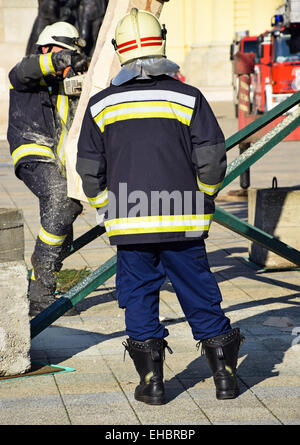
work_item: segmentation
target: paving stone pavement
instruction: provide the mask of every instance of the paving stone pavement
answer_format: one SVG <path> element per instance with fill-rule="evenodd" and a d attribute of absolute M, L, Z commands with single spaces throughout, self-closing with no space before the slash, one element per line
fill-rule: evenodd
<path fill-rule="evenodd" d="M 234 327 L 240 327 L 246 338 L 239 355 L 238 371 L 241 393 L 235 400 L 216 401 L 214 384 L 205 357 L 200 354 L 171 285 L 167 280 L 161 291 L 160 315 L 170 333 L 167 340 L 174 354 L 166 352 L 165 373 L 167 404 L 163 406 L 150 406 L 134 400 L 133 391 L 139 380 L 128 353 L 123 361 L 124 350 L 122 343 L 126 337 L 124 330 L 124 313 L 118 306 L 115 293 L 115 278 L 111 278 L 77 305 L 78 315 L 71 317 L 61 317 L 32 340 L 31 355 L 32 360 L 76 369 L 71 372 L 60 373 L 0 381 L 0 425 L 104 425 L 117 427 L 123 425 L 171 425 L 195 427 L 201 425 L 300 425 L 300 271 L 263 272 L 248 262 L 248 241 L 214 222 L 207 243 L 208 258 L 223 295 L 223 309 Z M 30 269 L 30 258 L 39 228 L 39 221 L 37 200 L 14 175 L 8 154 L 6 141 L 0 142 L 0 207 L 23 209 L 25 224 L 25 261 Z M 251 170 L 251 183 L 258 187 L 271 186 L 272 176 L 277 175 L 280 185 L 299 185 L 300 144 L 283 142 Z M 65 260 L 63 268 L 80 268 L 86 266 L 93 270 L 115 254 L 115 248 L 110 246 L 107 236 L 103 235 Z M 226 136 L 234 133 L 236 124 L 232 115 L 231 104 L 215 103 L 214 109 Z M 95 225 L 95 211 L 86 205 L 74 226 L 76 238 Z M 247 202 L 219 202 L 220 206 L 247 220 Z M 293 325 L 287 328 L 265 325 L 269 317 L 288 318 Z M 237 179 L 230 188 L 239 187 Z M 235 151 L 229 158 L 237 156 Z"/>

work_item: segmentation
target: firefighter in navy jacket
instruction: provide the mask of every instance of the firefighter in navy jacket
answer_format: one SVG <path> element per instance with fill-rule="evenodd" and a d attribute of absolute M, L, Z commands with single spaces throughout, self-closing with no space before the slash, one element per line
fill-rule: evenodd
<path fill-rule="evenodd" d="M 196 340 L 201 341 L 214 374 L 218 398 L 233 398 L 239 393 L 235 372 L 237 353 L 241 338 L 238 329 L 232 329 L 220 306 L 221 296 L 217 283 L 209 268 L 204 244 L 214 213 L 214 198 L 220 189 L 226 168 L 226 154 L 223 134 L 207 102 L 199 90 L 173 78 L 179 67 L 165 57 L 165 30 L 153 14 L 133 8 L 118 24 L 113 42 L 123 68 L 108 88 L 96 94 L 90 99 L 83 122 L 78 147 L 77 170 L 82 179 L 84 191 L 91 205 L 101 213 L 105 212 L 104 223 L 110 242 L 117 245 L 117 272 L 116 283 L 119 306 L 125 309 L 126 331 L 129 337 L 124 345 L 133 360 L 142 381 L 135 391 L 135 399 L 151 404 L 164 404 L 163 361 L 168 331 L 159 321 L 159 289 L 168 275 Z M 225 360 L 221 358 L 221 351 L 224 355 L 226 350 Z"/>
<path fill-rule="evenodd" d="M 35 315 L 55 301 L 56 273 L 61 269 L 63 259 L 67 256 L 71 246 L 73 237 L 72 223 L 82 210 L 80 202 L 67 197 L 67 190 L 64 149 L 67 135 L 73 119 L 78 100 L 77 96 L 65 96 L 62 75 L 65 67 L 72 66 L 75 72 L 87 69 L 85 55 L 79 54 L 78 35 L 76 28 L 66 22 L 58 22 L 46 27 L 40 35 L 36 45 L 36 54 L 24 57 L 9 73 L 10 85 L 10 102 L 8 136 L 15 173 L 39 199 L 41 226 L 32 257 L 33 273 L 29 285 L 30 315 Z"/>

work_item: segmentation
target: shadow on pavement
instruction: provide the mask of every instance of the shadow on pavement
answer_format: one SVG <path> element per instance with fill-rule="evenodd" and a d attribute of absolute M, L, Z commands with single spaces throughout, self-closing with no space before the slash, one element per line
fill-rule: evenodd
<path fill-rule="evenodd" d="M 239 257 L 232 257 L 232 254 L 242 253 L 245 249 L 238 247 L 232 247 L 208 254 L 210 262 L 215 268 L 226 266 L 225 270 L 215 274 L 219 282 L 245 276 L 263 285 L 257 289 L 263 297 L 265 284 L 276 286 L 292 291 L 290 295 L 261 298 L 257 300 L 252 299 L 226 307 L 224 311 L 230 318 L 230 313 L 240 312 L 238 322 L 232 323 L 232 327 L 239 327 L 246 339 L 240 350 L 240 359 L 237 373 L 241 383 L 241 394 L 265 380 L 279 375 L 282 362 L 286 353 L 295 344 L 300 336 L 295 337 L 300 331 L 300 302 L 295 299 L 300 296 L 300 286 L 273 277 L 260 275 Z M 55 348 L 55 345 L 51 345 L 51 329 L 56 329 L 54 339 L 63 343 L 58 345 L 61 350 L 56 359 L 57 364 L 91 347 L 112 339 L 121 338 L 126 335 L 124 328 L 111 333 L 91 332 L 66 327 L 54 326 L 48 331 L 48 339 L 45 343 L 41 342 L 40 347 L 45 349 L 51 356 L 51 350 L 47 351 L 47 347 Z M 205 357 L 200 355 L 199 349 L 199 357 L 189 363 L 182 363 L 183 370 L 170 379 L 166 381 L 167 400 L 171 401 L 187 390 L 194 387 L 198 383 L 212 377 Z M 115 288 L 109 287 L 106 293 L 88 297 L 78 304 L 79 313 L 83 315 L 86 310 L 96 305 L 116 301 Z M 295 330 L 285 332 L 278 328 L 262 325 L 268 317 L 286 317 L 294 322 Z M 163 323 L 167 326 L 181 323 L 186 321 L 185 317 L 180 317 Z M 176 355 L 176 337 L 172 339 L 172 331 L 167 341 Z M 167 280 L 161 289 L 174 292 L 170 283 Z M 280 304 L 280 308 L 262 310 L 264 306 L 268 306 L 273 303 Z M 108 317 L 109 329 L 113 329 L 113 319 Z M 189 349 L 193 350 L 195 343 L 191 342 Z M 39 350 L 39 343 L 35 343 L 35 349 Z M 124 354 L 120 353 L 120 364 Z M 178 360 L 180 360 L 180 352 L 178 352 Z M 256 312 L 252 316 L 251 311 Z M 166 367 L 168 358 L 166 356 Z"/>

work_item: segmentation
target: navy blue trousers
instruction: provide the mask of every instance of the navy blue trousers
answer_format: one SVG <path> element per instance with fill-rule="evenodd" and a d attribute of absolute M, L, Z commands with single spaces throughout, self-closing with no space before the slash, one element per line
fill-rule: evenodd
<path fill-rule="evenodd" d="M 217 282 L 209 267 L 204 240 L 200 241 L 189 241 L 151 244 L 119 245 L 117 251 L 117 271 L 116 282 L 118 303 L 120 307 L 125 309 L 125 316 L 126 332 L 128 336 L 136 340 L 142 341 L 152 338 L 162 338 L 168 336 L 168 330 L 159 322 L 159 295 L 160 289 L 167 276 L 171 283 L 191 329 L 195 341 L 213 337 L 231 331 L 230 321 L 224 314 L 220 305 L 222 298 Z"/>

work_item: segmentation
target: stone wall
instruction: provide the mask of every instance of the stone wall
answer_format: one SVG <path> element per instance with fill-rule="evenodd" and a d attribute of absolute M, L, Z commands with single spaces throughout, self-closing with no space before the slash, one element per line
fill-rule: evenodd
<path fill-rule="evenodd" d="M 27 289 L 28 285 L 27 274 L 27 268 L 24 259 L 24 231 L 23 214 L 21 210 L 0 208 L 0 376 L 10 376 L 22 374 L 29 370 L 31 365 L 30 354 L 30 344 L 29 301 L 27 297 Z"/>
<path fill-rule="evenodd" d="M 232 68 L 231 63 L 229 60 L 229 45 L 221 42 L 213 42 L 209 44 L 193 44 L 190 51 L 187 55 L 183 65 L 183 71 L 186 77 L 187 82 L 201 89 L 204 88 L 231 86 L 232 74 Z"/>

